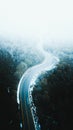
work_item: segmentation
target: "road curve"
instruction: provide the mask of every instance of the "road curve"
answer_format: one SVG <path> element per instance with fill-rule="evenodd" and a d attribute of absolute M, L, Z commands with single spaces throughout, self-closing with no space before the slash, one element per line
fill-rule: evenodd
<path fill-rule="evenodd" d="M 37 128 L 36 123 L 34 120 L 33 114 L 30 106 L 31 104 L 30 105 L 30 100 L 29 96 L 30 86 L 34 84 L 35 82 L 35 81 L 41 72 L 42 72 L 53 69 L 59 61 L 59 59 L 51 54 L 50 54 L 46 52 L 45 53 L 45 58 L 43 62 L 42 63 L 30 68 L 25 72 L 21 78 L 19 84 L 18 83 L 17 97 L 17 101 L 19 105 L 20 103 L 21 112 L 22 120 L 22 124 L 23 130 L 40 130 L 40 129 L 39 125 Z"/>

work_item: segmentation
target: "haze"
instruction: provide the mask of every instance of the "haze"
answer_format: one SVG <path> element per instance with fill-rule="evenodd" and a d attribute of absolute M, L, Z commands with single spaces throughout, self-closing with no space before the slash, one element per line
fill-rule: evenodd
<path fill-rule="evenodd" d="M 55 44 L 59 46 L 62 45 L 68 45 L 66 44 L 72 45 L 73 43 L 73 4 L 72 0 L 60 0 L 62 1 L 56 0 L 11 0 L 0 0 L 0 37 L 12 38 L 23 39 L 29 42 L 29 44 L 34 41 L 38 44 L 42 45 L 43 43 L 49 45 L 55 45 Z M 33 45 L 35 46 L 34 43 Z"/>

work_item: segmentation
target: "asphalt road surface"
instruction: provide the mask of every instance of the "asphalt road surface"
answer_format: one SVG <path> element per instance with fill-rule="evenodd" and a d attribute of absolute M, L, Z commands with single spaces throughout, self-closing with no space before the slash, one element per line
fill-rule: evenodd
<path fill-rule="evenodd" d="M 41 72 L 42 72 L 53 69 L 59 61 L 59 59 L 51 54 L 50 54 L 46 52 L 45 54 L 45 58 L 43 62 L 42 63 L 30 68 L 25 72 L 20 80 L 18 87 L 17 96 L 17 100 L 18 104 L 20 104 L 21 111 L 22 121 L 22 126 L 23 130 L 40 130 L 40 126 L 37 127 L 36 125 L 36 121 L 35 123 L 33 115 L 31 108 L 29 93 L 30 89 L 30 86 L 34 84 L 35 82 L 35 81 Z"/>

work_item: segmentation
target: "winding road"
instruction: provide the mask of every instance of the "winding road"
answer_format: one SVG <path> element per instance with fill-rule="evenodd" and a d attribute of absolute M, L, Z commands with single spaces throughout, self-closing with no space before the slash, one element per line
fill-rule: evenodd
<path fill-rule="evenodd" d="M 31 91 L 31 87 L 29 86 L 33 86 L 31 85 L 35 84 L 35 82 L 40 73 L 42 72 L 53 69 L 59 61 L 59 59 L 51 54 L 50 54 L 46 52 L 43 54 L 45 54 L 44 58 L 45 57 L 43 62 L 42 63 L 37 65 L 30 68 L 25 72 L 20 80 L 19 84 L 18 85 L 17 97 L 17 101 L 20 106 L 21 110 L 22 122 L 22 126 L 23 130 L 40 130 L 40 126 L 37 127 L 36 125 L 36 121 L 35 123 L 34 118 L 31 108 L 29 93 Z"/>

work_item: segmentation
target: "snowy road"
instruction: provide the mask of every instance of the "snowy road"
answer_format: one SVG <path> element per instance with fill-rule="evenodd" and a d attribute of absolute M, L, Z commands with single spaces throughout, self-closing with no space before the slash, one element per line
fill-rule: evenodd
<path fill-rule="evenodd" d="M 41 72 L 45 72 L 45 71 L 53 69 L 59 61 L 59 59 L 51 54 L 50 54 L 46 52 L 45 51 L 45 56 L 44 61 L 40 64 L 37 65 L 30 68 L 25 72 L 20 80 L 18 87 L 17 96 L 17 101 L 19 105 L 20 103 L 21 110 L 22 120 L 22 124 L 23 130 L 40 130 L 40 126 L 37 127 L 36 123 L 37 124 L 34 119 L 34 118 L 30 105 L 31 105 L 30 102 L 30 98 L 29 93 L 31 90 L 30 86 L 34 84 L 35 84 L 35 82 L 37 78 Z"/>

